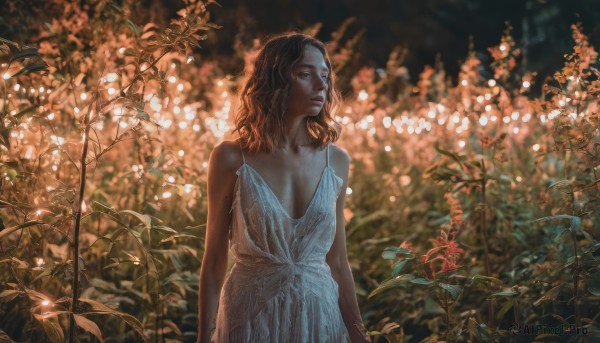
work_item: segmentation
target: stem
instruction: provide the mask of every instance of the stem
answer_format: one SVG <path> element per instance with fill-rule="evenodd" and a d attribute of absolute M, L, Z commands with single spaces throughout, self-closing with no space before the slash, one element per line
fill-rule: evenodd
<path fill-rule="evenodd" d="M 579 264 L 578 247 L 576 235 L 575 231 L 571 231 L 571 237 L 573 241 L 575 259 L 573 267 L 573 272 L 574 300 L 575 320 L 576 326 L 581 327 L 581 312 L 579 294 L 579 274 L 580 268 Z M 570 191 L 571 215 L 576 216 L 575 201 L 575 192 L 571 186 Z M 567 157 L 571 155 L 571 153 L 573 150 L 573 145 L 570 137 L 568 141 L 569 145 L 569 155 L 567 156 L 567 151 L 565 154 L 565 172 L 564 170 L 565 180 L 566 180 L 568 175 L 567 168 Z M 579 107 L 577 107 L 577 113 L 579 113 Z"/>
<path fill-rule="evenodd" d="M 575 254 L 575 259 L 573 267 L 574 304 L 575 310 L 575 316 L 576 326 L 581 327 L 581 311 L 579 295 L 579 276 L 580 268 L 579 264 L 578 247 L 576 234 L 573 230 L 571 233 L 571 237 L 573 241 L 574 250 Z"/>
<path fill-rule="evenodd" d="M 88 151 L 88 138 L 90 128 L 89 119 L 92 108 L 90 105 L 90 113 L 85 114 L 84 125 L 84 131 L 83 146 L 80 161 L 81 166 L 80 171 L 80 176 L 79 195 L 74 204 L 74 211 L 75 215 L 72 224 L 74 228 L 73 245 L 73 270 L 74 274 L 72 286 L 72 300 L 71 313 L 69 323 L 69 343 L 75 342 L 75 335 L 76 331 L 74 314 L 77 313 L 77 305 L 79 293 L 79 239 L 81 222 L 82 208 L 82 203 L 84 199 L 84 195 L 86 180 L 86 168 L 87 166 L 86 159 Z"/>
<path fill-rule="evenodd" d="M 449 312 L 448 295 L 448 291 L 444 289 L 444 304 L 445 302 L 444 308 L 445 312 L 446 332 L 446 342 L 450 342 L 450 319 Z"/>
<path fill-rule="evenodd" d="M 485 276 L 490 276 L 490 263 L 487 226 L 486 211 L 486 185 L 487 181 L 485 163 L 484 159 L 482 159 L 481 162 L 482 175 L 481 180 L 481 202 L 480 225 L 482 237 L 482 241 L 484 249 L 484 266 Z M 494 325 L 494 308 L 493 299 L 487 299 L 488 309 L 488 326 L 493 329 Z M 483 147 L 482 150 L 483 153 Z"/>

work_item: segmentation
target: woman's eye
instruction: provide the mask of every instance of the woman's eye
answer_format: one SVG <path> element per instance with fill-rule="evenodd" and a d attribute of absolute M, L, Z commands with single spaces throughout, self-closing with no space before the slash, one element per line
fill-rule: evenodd
<path fill-rule="evenodd" d="M 322 78 L 327 81 L 329 80 L 329 76 L 327 75 L 321 75 Z"/>
<path fill-rule="evenodd" d="M 310 73 L 306 72 L 302 72 L 301 74 L 300 72 L 300 76 L 305 78 L 310 76 Z"/>

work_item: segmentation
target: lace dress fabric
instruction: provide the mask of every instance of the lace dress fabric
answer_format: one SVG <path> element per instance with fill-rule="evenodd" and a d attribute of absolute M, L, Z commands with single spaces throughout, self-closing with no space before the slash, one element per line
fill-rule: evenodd
<path fill-rule="evenodd" d="M 291 342 L 295 343 L 322 342 L 333 343 L 348 342 L 348 336 L 340 312 L 338 302 L 338 285 L 334 280 L 325 258 L 333 242 L 336 222 L 335 204 L 343 182 L 329 165 L 329 145 L 327 151 L 327 164 L 321 175 L 321 179 L 304 215 L 299 218 L 291 218 L 260 174 L 244 161 L 236 173 L 238 177 L 234 189 L 234 197 L 230 213 L 233 212 L 231 226 L 230 249 L 234 258 L 234 264 L 222 289 L 213 341 L 218 342 Z"/>

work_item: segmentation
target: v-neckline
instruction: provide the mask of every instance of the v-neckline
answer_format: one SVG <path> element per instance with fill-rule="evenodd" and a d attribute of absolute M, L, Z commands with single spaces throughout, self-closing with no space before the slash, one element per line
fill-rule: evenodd
<path fill-rule="evenodd" d="M 265 180 L 259 172 L 255 170 L 252 166 L 244 162 L 243 165 L 247 166 L 255 175 L 257 175 L 260 180 L 265 186 L 268 190 L 268 191 L 275 199 L 279 207 L 281 212 L 290 220 L 295 223 L 299 222 L 306 217 L 310 210 L 312 206 L 314 201 L 317 196 L 323 182 L 325 172 L 328 168 L 332 168 L 327 164 L 322 172 L 317 187 L 302 216 L 298 218 L 292 218 L 285 209 L 283 205 L 279 199 Z"/>

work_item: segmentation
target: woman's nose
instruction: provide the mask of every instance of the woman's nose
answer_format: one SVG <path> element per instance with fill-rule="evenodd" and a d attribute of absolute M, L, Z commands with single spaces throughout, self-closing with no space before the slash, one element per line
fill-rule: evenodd
<path fill-rule="evenodd" d="M 317 77 L 318 81 L 316 81 L 316 89 L 320 90 L 326 88 L 327 86 L 327 81 L 320 77 Z"/>

